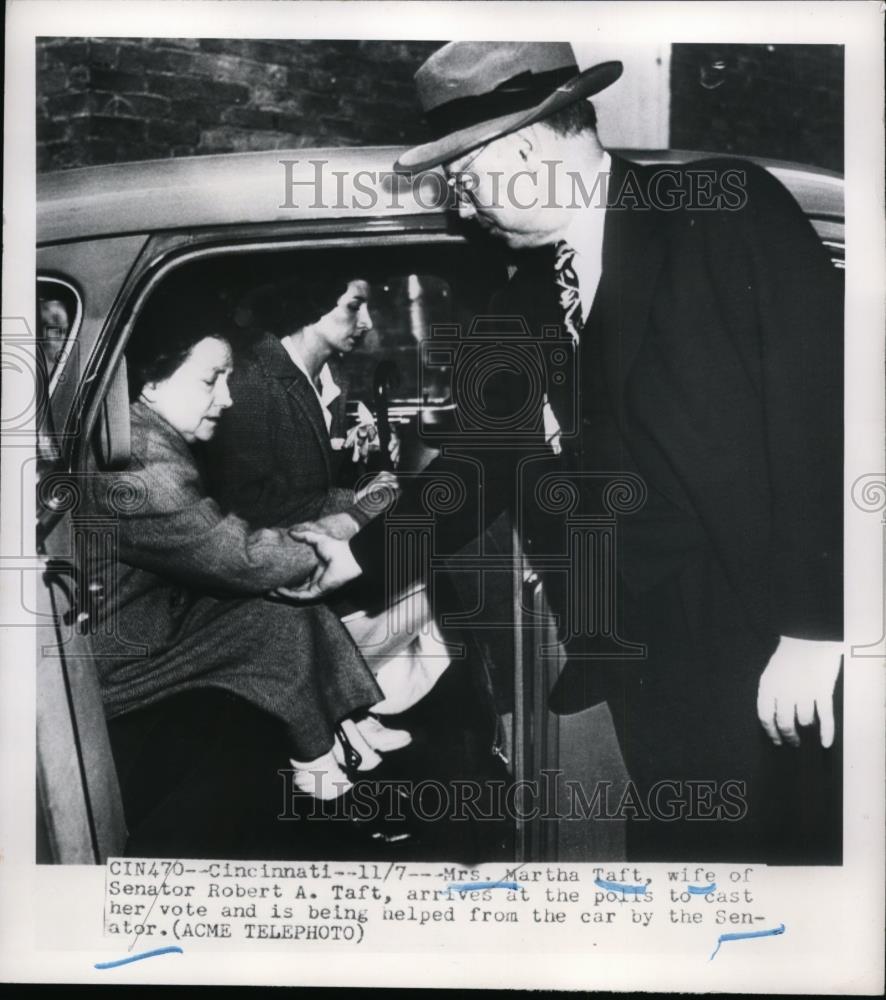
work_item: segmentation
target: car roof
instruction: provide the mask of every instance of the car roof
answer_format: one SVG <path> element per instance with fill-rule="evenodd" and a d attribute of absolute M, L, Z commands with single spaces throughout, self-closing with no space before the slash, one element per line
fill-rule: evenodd
<path fill-rule="evenodd" d="M 352 217 L 365 219 L 439 214 L 448 197 L 440 170 L 419 174 L 415 180 L 394 175 L 392 167 L 402 147 L 310 148 L 172 158 L 80 168 L 37 175 L 37 231 L 39 244 L 81 240 L 95 237 L 235 224 L 303 221 Z M 840 220 L 843 214 L 843 179 L 839 174 L 798 164 L 748 157 L 768 169 L 785 184 L 809 216 Z M 713 155 L 691 151 L 625 149 L 614 151 L 640 163 L 683 163 Z"/>

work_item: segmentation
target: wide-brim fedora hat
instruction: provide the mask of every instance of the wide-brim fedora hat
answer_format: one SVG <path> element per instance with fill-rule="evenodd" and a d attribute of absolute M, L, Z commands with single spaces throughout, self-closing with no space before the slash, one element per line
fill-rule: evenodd
<path fill-rule="evenodd" d="M 571 45 L 567 43 L 535 42 L 449 42 L 432 55 L 414 75 L 419 100 L 434 139 L 405 152 L 393 166 L 397 172 L 414 173 L 453 160 L 477 147 L 545 118 L 573 102 L 600 92 L 621 77 L 623 67 L 620 61 L 607 61 L 579 71 Z"/>

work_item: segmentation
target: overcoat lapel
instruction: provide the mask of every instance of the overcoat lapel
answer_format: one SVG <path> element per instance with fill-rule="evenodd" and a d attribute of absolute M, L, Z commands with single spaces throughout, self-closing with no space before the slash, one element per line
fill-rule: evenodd
<path fill-rule="evenodd" d="M 280 342 L 275 338 L 270 337 L 261 343 L 260 352 L 261 361 L 268 375 L 279 380 L 285 389 L 295 424 L 309 426 L 315 435 L 324 460 L 327 474 L 332 479 L 332 458 L 330 441 L 319 401 L 313 388 L 304 374 L 297 368 Z"/>
<path fill-rule="evenodd" d="M 339 395 L 330 403 L 328 407 L 332 417 L 329 436 L 333 438 L 345 438 L 348 429 L 347 406 L 350 389 L 350 376 L 344 365 L 336 358 L 332 358 L 328 363 L 329 368 L 335 382 L 339 389 Z"/>

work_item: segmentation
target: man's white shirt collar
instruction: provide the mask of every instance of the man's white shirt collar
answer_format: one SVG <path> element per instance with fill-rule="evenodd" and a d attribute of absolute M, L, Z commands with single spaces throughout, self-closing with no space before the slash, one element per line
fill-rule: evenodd
<path fill-rule="evenodd" d="M 570 224 L 564 237 L 575 252 L 574 268 L 579 281 L 579 290 L 582 306 L 583 320 L 587 320 L 598 286 L 602 269 L 602 251 L 609 175 L 611 171 L 611 157 L 604 151 L 597 174 L 602 178 L 599 188 L 594 183 L 590 204 L 581 207 Z"/>

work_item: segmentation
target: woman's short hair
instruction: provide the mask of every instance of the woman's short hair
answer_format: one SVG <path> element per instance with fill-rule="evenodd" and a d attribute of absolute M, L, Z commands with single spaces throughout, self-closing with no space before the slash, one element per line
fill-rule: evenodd
<path fill-rule="evenodd" d="M 130 401 L 137 399 L 146 384 L 166 380 L 183 364 L 196 344 L 208 337 L 214 337 L 231 342 L 238 332 L 229 311 L 215 296 L 171 288 L 167 290 L 162 289 L 151 298 L 138 320 L 137 325 L 126 351 L 127 371 Z"/>
<path fill-rule="evenodd" d="M 283 337 L 310 326 L 333 309 L 352 281 L 365 276 L 361 274 L 343 276 L 339 273 L 317 270 L 253 289 L 240 303 L 237 309 L 237 322 L 243 328 L 258 333 L 270 332 L 278 337 Z"/>

